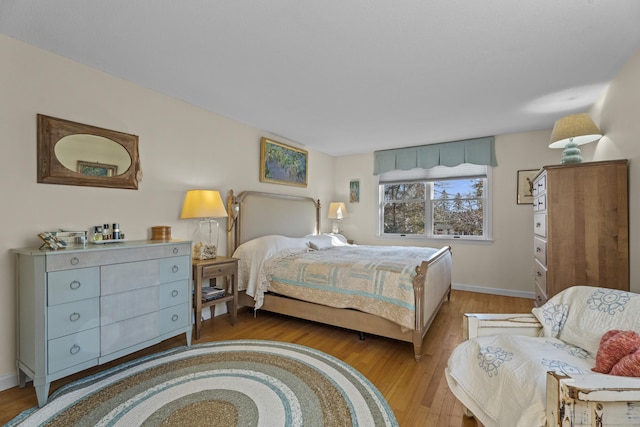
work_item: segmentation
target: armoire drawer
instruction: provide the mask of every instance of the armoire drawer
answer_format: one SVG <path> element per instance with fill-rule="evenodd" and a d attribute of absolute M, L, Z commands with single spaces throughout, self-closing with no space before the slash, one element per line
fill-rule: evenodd
<path fill-rule="evenodd" d="M 537 213 L 539 214 L 534 214 L 534 233 L 540 236 L 545 237 L 546 237 L 547 233 L 547 217 L 545 213 Z"/>
<path fill-rule="evenodd" d="M 546 248 L 547 248 L 547 241 L 538 237 L 534 236 L 534 256 L 543 266 L 547 266 L 547 258 L 546 254 L 547 252 Z"/>
<path fill-rule="evenodd" d="M 534 276 L 535 284 L 540 287 L 540 288 L 545 294 L 547 291 L 547 269 L 536 260 L 534 260 Z"/>

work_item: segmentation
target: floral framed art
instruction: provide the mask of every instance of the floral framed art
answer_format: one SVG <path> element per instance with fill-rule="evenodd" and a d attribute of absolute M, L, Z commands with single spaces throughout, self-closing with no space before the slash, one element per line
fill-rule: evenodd
<path fill-rule="evenodd" d="M 263 137 L 261 138 L 260 163 L 260 182 L 307 187 L 308 173 L 308 152 L 304 150 L 291 146 Z"/>

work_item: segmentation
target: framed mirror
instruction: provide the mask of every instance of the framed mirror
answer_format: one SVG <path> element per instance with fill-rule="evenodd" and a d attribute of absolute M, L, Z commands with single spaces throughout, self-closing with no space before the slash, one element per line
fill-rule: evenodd
<path fill-rule="evenodd" d="M 138 136 L 38 114 L 37 119 L 37 183 L 43 183 L 131 189 L 137 189 L 141 173 L 138 149 Z"/>

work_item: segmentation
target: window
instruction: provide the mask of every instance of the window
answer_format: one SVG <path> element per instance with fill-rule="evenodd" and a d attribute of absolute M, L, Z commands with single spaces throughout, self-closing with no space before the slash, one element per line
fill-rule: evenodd
<path fill-rule="evenodd" d="M 388 172 L 379 176 L 380 224 L 380 236 L 412 236 L 434 238 L 450 238 L 479 240 L 490 239 L 489 194 L 489 177 L 490 167 L 464 164 L 454 167 L 440 166 L 426 170 L 418 169 Z"/>

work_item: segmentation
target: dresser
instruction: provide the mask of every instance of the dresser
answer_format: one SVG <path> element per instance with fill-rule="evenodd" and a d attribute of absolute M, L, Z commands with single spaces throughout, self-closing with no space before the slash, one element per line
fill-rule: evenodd
<path fill-rule="evenodd" d="M 563 289 L 576 285 L 597 286 L 625 290 L 629 290 L 628 173 L 627 160 L 582 163 L 573 165 L 544 166 L 534 179 L 533 187 L 534 233 L 534 276 L 536 305 L 540 306 Z"/>
<path fill-rule="evenodd" d="M 187 345 L 191 345 L 192 324 L 191 319 L 191 242 L 169 242 L 139 241 L 96 245 L 80 249 L 67 249 L 56 251 L 32 249 L 15 249 L 17 268 L 17 363 L 20 387 L 24 387 L 28 377 L 32 378 L 40 407 L 48 401 L 50 382 L 79 371 L 113 360 L 157 343 L 165 339 L 185 333 Z"/>

